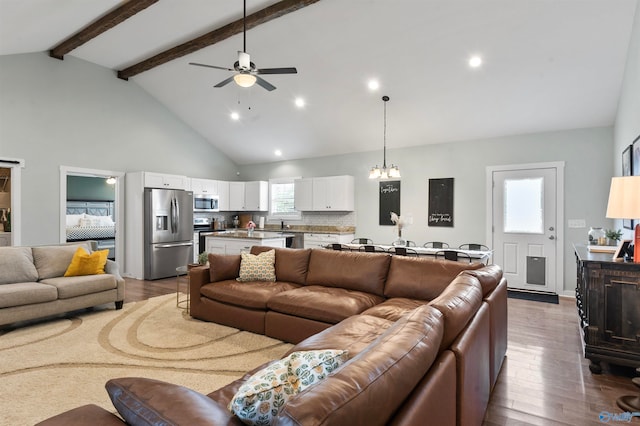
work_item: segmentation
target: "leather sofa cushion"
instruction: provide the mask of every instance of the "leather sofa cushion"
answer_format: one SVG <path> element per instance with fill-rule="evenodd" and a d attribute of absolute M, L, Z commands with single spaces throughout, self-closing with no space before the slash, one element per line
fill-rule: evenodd
<path fill-rule="evenodd" d="M 276 280 L 289 282 L 299 284 L 305 284 L 311 249 L 303 249 L 275 248 L 275 264 Z M 262 246 L 251 246 L 251 254 L 258 254 L 273 249 L 272 247 Z"/>
<path fill-rule="evenodd" d="M 347 350 L 352 357 L 358 354 L 395 323 L 385 319 L 367 315 L 354 315 L 334 325 L 329 328 L 306 339 L 299 343 L 288 351 L 286 355 L 298 351 L 302 351 L 315 350 L 327 348 L 338 348 Z"/>
<path fill-rule="evenodd" d="M 239 276 L 241 257 L 240 255 L 224 255 L 209 253 L 208 256 L 210 276 L 210 281 L 214 282 L 235 279 Z"/>
<path fill-rule="evenodd" d="M 388 298 L 399 297 L 430 301 L 437 297 L 459 273 L 465 270 L 482 268 L 483 264 L 477 263 L 450 262 L 420 257 L 393 256 L 391 262 L 383 294 Z"/>
<path fill-rule="evenodd" d="M 341 288 L 374 294 L 383 297 L 384 285 L 387 274 L 391 257 L 387 254 L 365 253 L 338 251 L 322 249 L 312 249 L 309 262 L 309 270 L 307 276 L 306 285 L 312 285 Z"/>
<path fill-rule="evenodd" d="M 140 425 L 201 425 L 242 424 L 224 407 L 220 406 L 217 402 L 202 394 L 181 386 L 152 379 L 133 377 L 108 380 L 105 387 L 115 407 L 128 424 L 133 426 Z"/>
<path fill-rule="evenodd" d="M 443 350 L 449 347 L 481 306 L 483 298 L 481 285 L 475 277 L 461 274 L 453 280 L 449 286 L 443 291 L 441 295 L 428 304 L 434 307 L 440 311 L 444 316 L 444 335 L 442 340 L 441 349 Z"/>
<path fill-rule="evenodd" d="M 421 306 L 427 303 L 427 302 L 419 300 L 402 298 L 395 298 L 389 299 L 380 304 L 368 309 L 361 314 L 365 315 L 369 315 L 385 319 L 391 321 L 396 321 L 408 312 Z"/>
<path fill-rule="evenodd" d="M 309 424 L 341 425 L 354 424 L 386 424 L 431 366 L 437 355 L 443 333 L 442 315 L 431 307 L 426 305 L 411 312 L 392 325 L 387 331 L 325 380 L 290 399 L 280 414 L 278 424 L 290 425 Z"/>
<path fill-rule="evenodd" d="M 279 293 L 272 296 L 267 302 L 267 306 L 270 310 L 303 318 L 334 324 L 339 322 L 350 316 L 358 314 L 371 307 L 384 301 L 382 297 L 367 293 L 339 288 L 306 285 L 293 290 Z"/>
<path fill-rule="evenodd" d="M 262 281 L 258 282 L 239 282 L 233 279 L 203 285 L 200 289 L 201 295 L 210 299 L 225 303 L 252 309 L 257 309 L 266 310 L 267 306 L 267 301 L 274 295 L 284 291 L 296 289 L 300 285 L 283 282 L 266 282 Z"/>
<path fill-rule="evenodd" d="M 463 273 L 476 277 L 482 286 L 483 294 L 485 297 L 495 289 L 502 278 L 503 274 L 502 270 L 499 266 L 495 265 L 489 265 L 480 269 L 472 271 L 466 271 Z"/>
<path fill-rule="evenodd" d="M 38 280 L 38 273 L 34 264 L 31 247 L 0 247 L 0 271 L 3 271 L 0 275 L 0 284 L 10 284 L 24 282 L 34 282 Z"/>
<path fill-rule="evenodd" d="M 84 426 L 88 425 L 95 426 L 122 426 L 126 424 L 116 415 L 94 404 L 83 405 L 55 416 L 38 423 L 34 426 Z"/>

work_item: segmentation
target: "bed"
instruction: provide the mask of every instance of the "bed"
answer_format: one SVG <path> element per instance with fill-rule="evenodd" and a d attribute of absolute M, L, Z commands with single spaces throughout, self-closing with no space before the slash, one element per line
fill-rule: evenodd
<path fill-rule="evenodd" d="M 66 210 L 66 242 L 74 242 L 92 240 L 97 241 L 97 250 L 109 249 L 109 253 L 108 258 L 115 259 L 115 232 L 114 209 L 114 201 L 100 201 L 68 200 Z"/>

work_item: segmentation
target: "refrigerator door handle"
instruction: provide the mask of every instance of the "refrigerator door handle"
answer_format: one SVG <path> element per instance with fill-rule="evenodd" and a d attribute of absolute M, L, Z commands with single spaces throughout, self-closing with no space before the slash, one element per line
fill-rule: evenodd
<path fill-rule="evenodd" d="M 161 244 L 155 244 L 154 247 L 161 248 L 170 248 L 184 246 L 192 246 L 193 244 L 193 242 L 186 242 L 185 243 L 181 243 Z"/>
<path fill-rule="evenodd" d="M 175 210 L 176 214 L 175 229 L 175 233 L 178 233 L 180 230 L 179 223 L 180 225 L 180 209 L 179 205 L 178 200 L 177 198 L 174 198 L 174 200 L 176 208 Z"/>
<path fill-rule="evenodd" d="M 176 199 L 172 197 L 171 202 L 171 233 L 176 233 Z"/>

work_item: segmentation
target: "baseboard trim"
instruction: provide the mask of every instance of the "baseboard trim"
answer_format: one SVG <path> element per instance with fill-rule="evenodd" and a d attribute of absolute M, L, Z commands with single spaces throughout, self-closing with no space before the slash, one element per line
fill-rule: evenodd
<path fill-rule="evenodd" d="M 520 299 L 527 300 L 543 302 L 548 303 L 559 304 L 559 298 L 558 294 L 546 292 L 533 291 L 516 289 L 508 289 L 508 298 Z"/>

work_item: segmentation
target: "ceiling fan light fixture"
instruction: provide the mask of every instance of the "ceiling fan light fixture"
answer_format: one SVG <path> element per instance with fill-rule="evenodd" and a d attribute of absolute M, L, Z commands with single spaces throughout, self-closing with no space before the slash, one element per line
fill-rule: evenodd
<path fill-rule="evenodd" d="M 236 74 L 233 78 L 235 82 L 238 86 L 246 88 L 251 87 L 256 83 L 257 78 L 253 75 L 245 73 L 238 73 L 240 74 Z"/>

